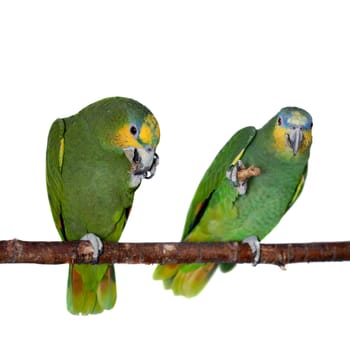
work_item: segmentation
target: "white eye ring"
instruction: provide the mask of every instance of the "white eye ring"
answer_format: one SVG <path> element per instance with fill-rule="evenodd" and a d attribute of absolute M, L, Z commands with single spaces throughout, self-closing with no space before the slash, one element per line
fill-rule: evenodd
<path fill-rule="evenodd" d="M 130 133 L 135 137 L 139 136 L 138 135 L 138 127 L 137 129 L 136 125 L 132 124 L 130 127 Z"/>

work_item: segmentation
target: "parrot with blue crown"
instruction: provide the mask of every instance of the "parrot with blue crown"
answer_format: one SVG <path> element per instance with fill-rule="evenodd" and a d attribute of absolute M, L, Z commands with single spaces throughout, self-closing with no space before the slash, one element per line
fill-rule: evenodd
<path fill-rule="evenodd" d="M 312 141 L 312 117 L 307 111 L 296 107 L 285 107 L 259 130 L 253 127 L 246 127 L 237 132 L 220 151 L 204 175 L 195 193 L 189 208 L 181 241 L 190 242 L 223 242 L 230 241 L 247 242 L 251 247 L 255 256 L 255 263 L 259 262 L 259 242 L 276 226 L 283 216 L 298 198 L 303 188 L 307 173 L 308 163 Z M 153 276 L 155 280 L 162 280 L 166 289 L 171 289 L 175 295 L 181 295 L 192 298 L 202 291 L 218 267 L 216 263 L 194 264 L 170 264 L 158 265 Z M 235 264 L 220 264 L 221 270 L 226 273 L 233 268 Z M 241 178 L 239 173 L 251 169 L 251 175 Z"/>
<path fill-rule="evenodd" d="M 156 150 L 160 136 L 160 129 L 157 121 L 149 109 L 135 100 L 121 97 L 113 97 L 94 102 L 72 117 L 57 119 L 52 125 L 48 137 L 46 163 L 46 172 L 48 196 L 54 221 L 62 240 L 89 240 L 92 244 L 96 261 L 103 248 L 103 241 L 118 242 L 130 213 L 135 192 L 143 179 L 151 178 L 155 173 L 158 162 Z M 115 304 L 117 295 L 114 266 L 110 264 L 70 264 L 69 271 L 67 293 L 67 308 L 73 314 L 96 314 L 112 308 Z"/>

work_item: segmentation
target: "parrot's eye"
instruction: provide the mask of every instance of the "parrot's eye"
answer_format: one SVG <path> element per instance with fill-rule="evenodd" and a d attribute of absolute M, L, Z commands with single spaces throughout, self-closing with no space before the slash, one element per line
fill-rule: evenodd
<path fill-rule="evenodd" d="M 136 126 L 135 125 L 131 125 L 130 129 L 130 133 L 134 136 L 136 136 L 138 134 L 138 130 Z"/>
<path fill-rule="evenodd" d="M 310 127 L 311 130 L 313 126 L 313 122 L 311 122 Z"/>
<path fill-rule="evenodd" d="M 280 116 L 277 121 L 277 123 L 280 127 L 282 123 L 282 119 Z"/>

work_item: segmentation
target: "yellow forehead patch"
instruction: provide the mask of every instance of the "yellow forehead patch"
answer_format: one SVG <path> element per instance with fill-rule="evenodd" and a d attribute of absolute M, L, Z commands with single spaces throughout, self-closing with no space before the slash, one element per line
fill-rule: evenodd
<path fill-rule="evenodd" d="M 154 116 L 150 114 L 145 117 L 145 118 L 140 130 L 139 135 L 137 139 L 131 134 L 130 129 L 130 124 L 125 124 L 115 135 L 112 143 L 121 148 L 126 148 L 130 147 L 139 148 L 146 144 L 156 147 L 159 141 L 160 136 L 160 132 L 158 124 Z"/>
<path fill-rule="evenodd" d="M 158 124 L 154 116 L 150 114 L 145 118 L 140 131 L 139 137 L 142 143 L 147 144 L 149 144 L 155 146 L 158 144 L 160 136 L 160 132 Z"/>
<path fill-rule="evenodd" d="M 294 111 L 292 116 L 287 120 L 289 124 L 299 125 L 303 125 L 306 124 L 307 120 L 307 118 L 301 113 L 297 111 Z"/>

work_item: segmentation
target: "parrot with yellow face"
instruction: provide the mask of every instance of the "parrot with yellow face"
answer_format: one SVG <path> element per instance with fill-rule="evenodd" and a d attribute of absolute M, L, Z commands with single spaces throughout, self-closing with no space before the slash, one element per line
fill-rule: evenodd
<path fill-rule="evenodd" d="M 68 118 L 58 119 L 52 124 L 48 138 L 46 159 L 47 191 L 54 222 L 62 240 L 89 240 L 93 245 L 95 259 L 101 252 L 104 241 L 118 242 L 131 210 L 135 192 L 144 178 L 150 178 L 154 175 L 158 162 L 156 150 L 160 137 L 160 129 L 157 121 L 149 109 L 133 99 L 118 97 L 104 99 L 89 105 L 78 113 Z M 70 264 L 67 291 L 67 308 L 73 314 L 96 314 L 112 308 L 116 302 L 117 294 L 114 268 L 113 264 Z"/>
<path fill-rule="evenodd" d="M 204 175 L 196 191 L 187 215 L 182 240 L 188 242 L 203 242 L 240 241 L 247 242 L 251 246 L 257 263 L 259 259 L 259 240 L 263 239 L 278 223 L 286 212 L 295 202 L 302 190 L 306 178 L 308 162 L 312 140 L 312 128 L 313 124 L 311 115 L 303 109 L 295 107 L 285 107 L 259 130 L 252 127 L 246 127 L 237 132 L 220 151 Z M 162 280 L 166 289 L 172 289 L 174 294 L 192 297 L 200 293 L 216 270 L 218 265 L 213 263 L 196 264 L 173 264 L 159 265 L 154 272 L 154 279 Z M 248 179 L 240 179 L 238 175 L 239 171 L 250 167 L 254 167 L 259 169 L 255 176 Z M 225 272 L 231 270 L 234 265 L 230 264 L 221 264 L 221 270 Z"/>

